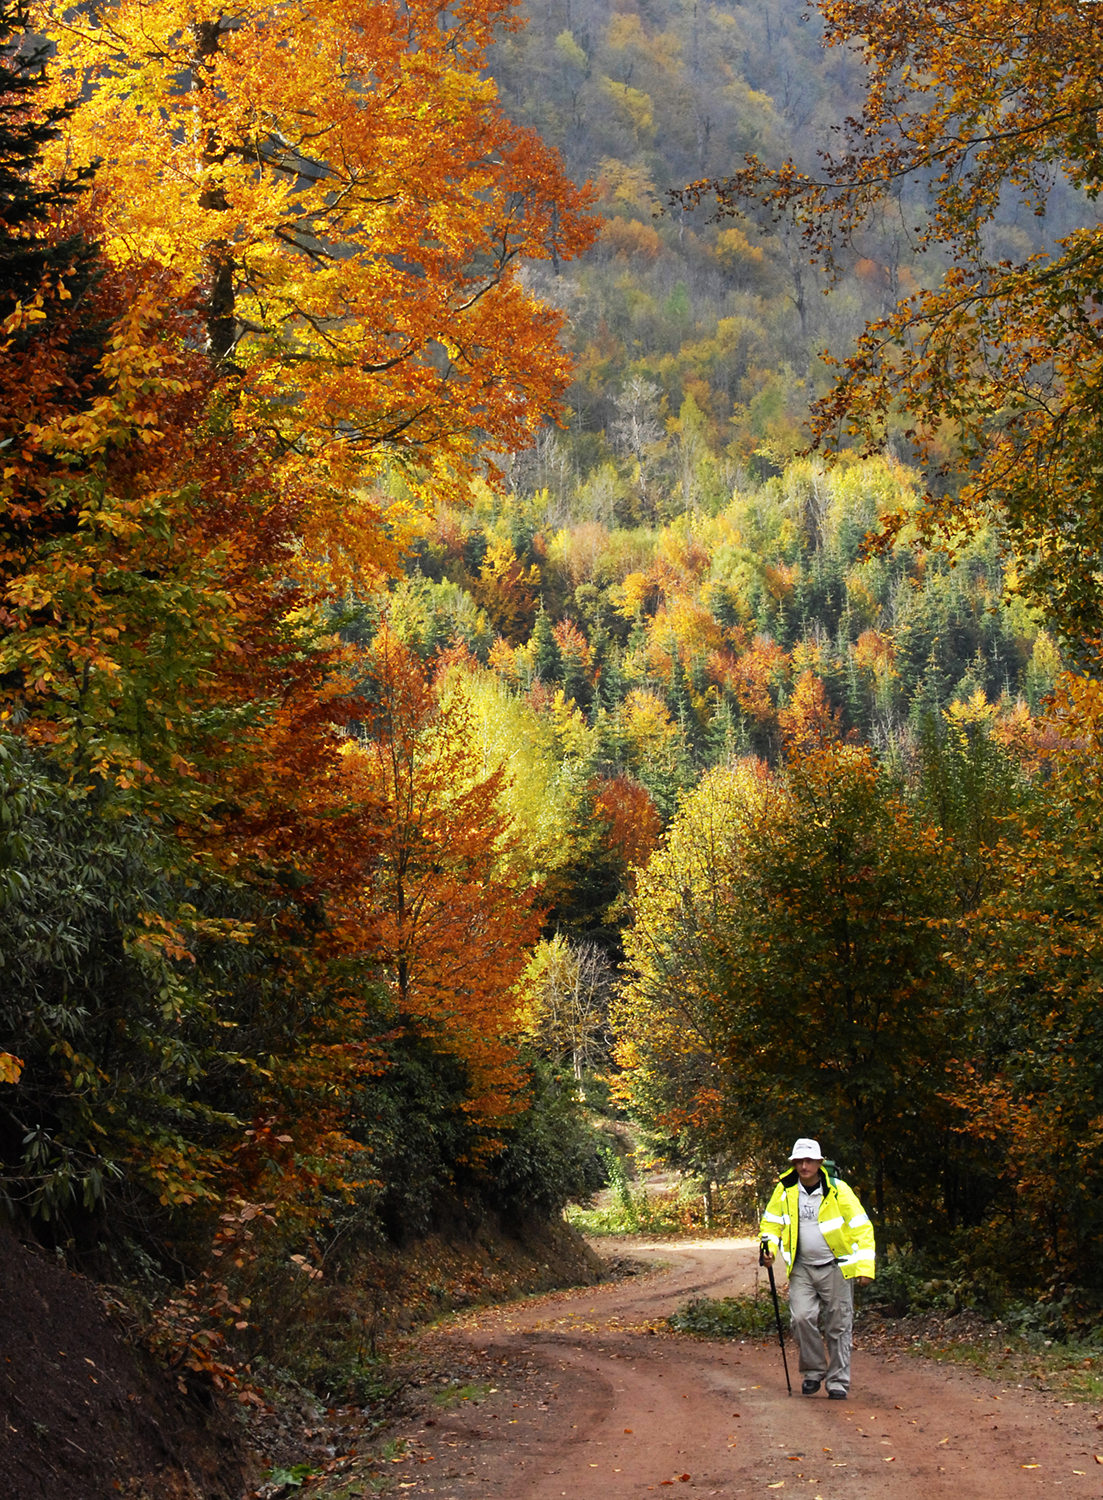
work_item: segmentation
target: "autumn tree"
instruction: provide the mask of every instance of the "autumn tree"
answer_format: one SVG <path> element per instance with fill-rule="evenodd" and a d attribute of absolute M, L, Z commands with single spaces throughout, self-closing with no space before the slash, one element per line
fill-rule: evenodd
<path fill-rule="evenodd" d="M 822 747 L 839 737 L 838 712 L 832 712 L 822 681 L 807 669 L 797 680 L 790 702 L 778 712 L 778 720 L 786 745 L 797 754 Z"/>
<path fill-rule="evenodd" d="M 971 997 L 954 1092 L 968 1136 L 1000 1166 L 1003 1184 L 967 1245 L 971 1263 L 984 1269 L 1002 1286 L 1061 1301 L 1075 1323 L 1093 1323 L 1100 1264 L 1103 1228 L 1098 1211 L 1099 1100 L 1103 1065 L 1099 1018 L 1099 846 L 1101 693 L 1096 679 L 1067 675 L 1059 683 L 1044 749 L 1048 775 L 1006 812 L 999 842 L 992 852 L 1004 878 L 990 883 L 967 923 L 961 925 L 954 964 Z"/>
<path fill-rule="evenodd" d="M 328 791 L 336 763 L 335 727 L 343 717 L 332 643 L 317 638 L 307 598 L 288 584 L 293 496 L 275 499 L 256 447 L 221 430 L 208 405 L 207 363 L 184 348 L 189 312 L 164 313 L 158 274 L 121 276 L 107 268 L 73 311 L 55 286 L 8 317 L 0 384 L 11 396 L 4 423 L 23 424 L 0 487 L 0 601 L 6 629 L 0 644 L 0 700 L 7 731 L 19 731 L 6 798 L 12 888 L 4 895 L 6 1036 L 22 1036 L 25 1067 L 9 1112 L 23 1133 L 3 1148 L 14 1192 L 39 1213 L 88 1225 L 124 1197 L 136 1218 L 220 1195 L 241 1178 L 239 1150 L 254 1117 L 296 1116 L 295 1139 L 316 1162 L 341 1153 L 332 1109 L 321 1106 L 351 1062 L 366 1065 L 358 1034 L 334 1037 L 332 993 L 314 937 L 318 899 L 364 858 L 364 819 Z"/>
<path fill-rule="evenodd" d="M 271 692 L 258 681 L 303 642 L 286 615 L 299 603 L 287 574 L 303 499 L 290 485 L 276 494 L 259 444 L 233 434 L 213 406 L 210 365 L 196 352 L 199 316 L 194 301 L 176 299 L 171 275 L 154 259 L 115 268 L 91 247 L 103 226 L 86 202 L 72 203 L 83 182 L 42 173 L 38 159 L 72 112 L 46 103 L 48 82 L 16 45 L 8 47 L 0 76 L 7 146 L 0 204 L 0 259 L 7 268 L 9 301 L 0 331 L 0 439 L 5 449 L 0 498 L 0 700 L 23 735 L 54 750 L 79 776 L 114 777 L 118 786 L 154 788 L 178 815 L 217 759 L 225 765 L 227 740 L 243 731 L 254 700 Z"/>
<path fill-rule="evenodd" d="M 525 975 L 525 988 L 528 996 L 526 1030 L 538 1047 L 556 1063 L 568 1062 L 577 1083 L 582 1084 L 585 1069 L 592 1069 L 602 1058 L 608 1046 L 608 1011 L 613 975 L 612 965 L 603 950 L 590 940 L 574 941 L 559 933 L 552 938 L 538 943 Z"/>
<path fill-rule="evenodd" d="M 646 788 L 626 775 L 618 775 L 599 782 L 595 785 L 594 810 L 597 817 L 605 826 L 602 842 L 619 863 L 621 880 L 626 889 L 632 889 L 637 870 L 644 866 L 658 842 L 663 826 L 658 809 Z"/>
<path fill-rule="evenodd" d="M 743 1106 L 795 1124 L 803 1111 L 823 1120 L 848 1171 L 864 1184 L 878 1216 L 921 1200 L 919 1178 L 937 1191 L 940 1147 L 950 1117 L 938 1098 L 950 1037 L 944 1010 L 948 987 L 935 926 L 945 901 L 944 856 L 935 832 L 913 815 L 887 775 L 864 748 L 827 745 L 790 758 L 784 792 L 749 832 L 745 853 L 750 878 L 741 905 L 740 938 L 719 1005 L 731 1043 L 730 1062 Z M 906 1167 L 892 1148 L 893 1135 L 904 1128 L 911 1146 Z"/>
<path fill-rule="evenodd" d="M 1 900 L 5 961 L 4 1035 L 23 1038 L 24 1071 L 10 1100 L 3 1161 L 13 1196 L 55 1221 L 92 1223 L 124 1198 L 135 1217 L 225 1192 L 252 1116 L 286 1112 L 296 1086 L 308 1153 L 322 1142 L 334 1119 L 317 1102 L 360 1049 L 335 1047 L 325 972 L 305 962 L 310 903 L 289 895 L 356 865 L 363 819 L 347 818 L 321 793 L 336 762 L 335 726 L 343 718 L 333 639 L 316 628 L 316 596 L 290 578 L 302 496 L 272 483 L 268 449 L 231 429 L 213 393 L 210 364 L 196 349 L 200 309 L 174 300 L 171 278 L 154 260 L 114 267 L 89 248 L 101 225 L 72 192 L 34 187 L 35 160 L 61 117 L 42 108 L 43 83 L 25 91 L 19 64 L 8 59 L 0 83 L 9 134 L 0 251 L 23 278 L 0 326 L 0 437 L 6 454 L 0 484 L 0 716 L 5 727 L 6 887 Z M 247 963 L 238 962 L 260 920 L 285 943 L 257 942 Z M 344 857 L 334 861 L 327 836 L 340 837 Z"/>
<path fill-rule="evenodd" d="M 160 257 L 170 266 L 177 297 L 201 296 L 209 356 L 234 383 L 240 426 L 265 433 L 287 462 L 310 463 L 318 524 L 328 521 L 330 550 L 343 543 L 355 556 L 368 543 L 333 512 L 349 505 L 348 484 L 392 461 L 440 487 L 446 474 L 467 474 L 486 456 L 524 446 L 566 386 L 567 363 L 557 341 L 561 318 L 526 291 L 518 274 L 521 258 L 570 257 L 589 243 L 584 194 L 567 183 L 555 154 L 504 118 L 483 67 L 495 29 L 514 24 L 510 0 L 419 0 L 414 4 L 279 4 L 213 18 L 188 0 L 120 0 L 93 20 L 59 6 L 42 8 L 58 55 L 55 93 L 87 95 L 57 148 L 70 161 L 98 160 L 96 193 L 113 258 Z M 370 535 L 371 510 L 361 505 L 356 521 Z"/>
<path fill-rule="evenodd" d="M 518 889 L 509 877 L 510 826 L 500 806 L 503 772 L 483 773 L 469 709 L 457 684 L 446 698 L 438 695 L 424 665 L 385 627 L 364 662 L 362 733 L 345 745 L 343 774 L 352 798 L 374 823 L 377 854 L 361 890 L 349 890 L 332 911 L 348 953 L 365 961 L 387 985 L 397 1022 L 423 1029 L 469 1069 L 468 1113 L 491 1127 L 523 1107 L 524 1076 L 516 1054 L 520 978 L 539 927 L 530 892 Z"/>
<path fill-rule="evenodd" d="M 519 643 L 531 629 L 536 616 L 535 591 L 539 583 L 539 570 L 534 564 L 526 567 L 510 543 L 491 544 L 483 563 L 474 592 L 478 601 L 486 610 L 494 628 L 509 642 Z"/>
<path fill-rule="evenodd" d="M 691 187 L 691 200 L 716 191 L 722 213 L 739 213 L 749 198 L 796 219 L 810 254 L 835 269 L 865 227 L 886 207 L 901 213 L 935 277 L 868 325 L 853 354 L 840 361 L 835 387 L 814 409 L 818 440 L 879 446 L 901 430 L 926 463 L 931 490 L 924 523 L 952 535 L 960 521 L 998 511 L 1019 561 L 1021 583 L 1074 640 L 1093 639 L 1103 620 L 1097 561 L 1103 516 L 1100 485 L 1099 324 L 1103 231 L 1082 205 L 1100 192 L 1101 35 L 1089 8 L 1074 0 L 1033 7 L 975 1 L 883 7 L 860 0 L 821 0 L 828 44 L 859 51 L 867 78 L 862 109 L 844 128 L 843 144 L 822 154 L 817 171 L 802 170 L 791 161 L 773 169 L 753 155 L 732 176 Z M 1043 218 L 1062 178 L 1081 195 L 1081 226 L 1066 229 L 1032 255 L 999 250 L 1001 225 L 1013 208 Z M 950 483 L 941 471 L 950 439 Z"/>
<path fill-rule="evenodd" d="M 685 800 L 664 841 L 640 873 L 633 904 L 633 920 L 625 934 L 625 975 L 611 1010 L 620 1097 L 669 1160 L 695 1168 L 724 1157 L 740 1159 L 756 1146 L 753 1117 L 735 1113 L 730 1106 L 726 1037 L 716 1003 L 727 972 L 728 935 L 737 914 L 731 903 L 738 888 L 745 832 L 774 792 L 764 765 L 747 761 L 734 768 L 709 771 Z"/>
<path fill-rule="evenodd" d="M 669 1119 L 711 1155 L 717 1138 L 743 1150 L 816 1121 L 881 1218 L 920 1240 L 927 1229 L 924 1204 L 944 1188 L 945 1149 L 954 1112 L 943 1102 L 952 1029 L 948 1022 L 949 977 L 937 928 L 946 900 L 942 853 L 936 833 L 912 812 L 867 750 L 831 744 L 794 753 L 777 781 L 747 781 L 748 771 L 714 772 L 680 812 L 668 841 L 641 878 L 635 925 L 627 940 L 632 973 L 619 1021 L 621 1063 L 642 1073 L 625 1086 L 657 1120 Z M 906 1165 L 892 1146 L 901 1137 L 909 1142 Z M 660 1047 L 669 1057 L 662 1070 L 650 1062 Z"/>

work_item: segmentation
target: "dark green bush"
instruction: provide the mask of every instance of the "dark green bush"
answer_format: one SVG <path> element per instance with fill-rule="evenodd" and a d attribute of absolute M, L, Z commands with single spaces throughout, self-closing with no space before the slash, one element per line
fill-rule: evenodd
<path fill-rule="evenodd" d="M 176 866 L 183 853 L 162 831 L 119 805 L 110 785 L 73 790 L 46 759 L 6 734 L 0 746 L 0 1046 L 24 1060 L 19 1083 L 5 1085 L 0 1137 L 3 1190 L 11 1202 L 50 1226 L 55 1239 L 81 1241 L 99 1232 L 107 1205 L 139 1219 L 163 1205 L 191 1201 L 205 1191 L 204 1166 L 212 1164 L 232 1117 L 213 1105 L 204 1083 L 212 1067 L 229 1066 L 230 1053 L 203 976 L 174 957 L 172 935 L 189 916 Z"/>
<path fill-rule="evenodd" d="M 541 1060 L 532 1063 L 532 1103 L 507 1131 L 505 1149 L 490 1163 L 490 1180 L 485 1195 L 488 1205 L 512 1216 L 557 1214 L 571 1200 L 588 1197 L 603 1185 L 606 1175 L 598 1152 L 602 1137 L 586 1123 L 573 1076 L 559 1072 Z"/>
<path fill-rule="evenodd" d="M 556 1215 L 570 1199 L 586 1197 L 602 1185 L 605 1176 L 597 1152 L 599 1135 L 586 1124 L 574 1082 L 537 1058 L 530 1060 L 530 1105 L 498 1132 L 502 1147 L 487 1158 L 484 1139 L 462 1107 L 468 1093 L 466 1072 L 460 1060 L 435 1050 L 432 1039 L 408 1027 L 386 1039 L 387 1068 L 358 1089 L 346 1128 L 368 1151 L 375 1186 L 368 1197 L 382 1232 L 394 1242 L 464 1222 L 473 1225 L 488 1211 L 510 1220 Z"/>
<path fill-rule="evenodd" d="M 776 1324 L 772 1301 L 767 1298 L 730 1297 L 721 1299 L 695 1298 L 684 1304 L 669 1319 L 670 1326 L 677 1331 L 713 1337 L 765 1337 L 776 1333 Z M 782 1299 L 783 1323 L 788 1321 L 787 1305 Z"/>

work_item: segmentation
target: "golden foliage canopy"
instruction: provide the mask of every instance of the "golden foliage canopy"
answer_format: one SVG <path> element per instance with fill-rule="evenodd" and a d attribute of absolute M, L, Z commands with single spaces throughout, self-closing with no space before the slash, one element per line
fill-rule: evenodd
<path fill-rule="evenodd" d="M 91 13 L 46 3 L 40 18 L 58 48 L 53 87 L 58 96 L 87 95 L 54 149 L 66 161 L 98 160 L 95 195 L 106 226 L 106 252 L 112 260 L 158 259 L 171 268 L 181 297 L 203 289 L 209 353 L 240 381 L 239 420 L 251 431 L 267 431 L 287 455 L 330 459 L 351 473 L 377 471 L 383 452 L 436 479 L 470 470 L 478 455 L 523 447 L 565 387 L 569 365 L 557 342 L 561 316 L 535 300 L 518 274 L 521 259 L 571 257 L 590 242 L 585 193 L 567 182 L 556 154 L 505 118 L 483 69 L 495 30 L 514 25 L 511 0 L 414 0 L 404 5 L 355 0 L 266 4 L 213 13 L 193 0 L 118 0 Z"/>

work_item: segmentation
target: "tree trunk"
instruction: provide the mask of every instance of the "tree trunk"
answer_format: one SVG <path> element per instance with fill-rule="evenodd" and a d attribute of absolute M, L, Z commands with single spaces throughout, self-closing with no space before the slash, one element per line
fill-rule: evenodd
<path fill-rule="evenodd" d="M 236 343 L 234 261 L 228 241 L 216 238 L 209 243 L 206 253 L 209 284 L 206 318 L 208 356 L 217 365 L 227 365 Z M 194 86 L 198 92 L 206 88 L 205 77 L 212 59 L 220 52 L 222 32 L 219 21 L 205 21 L 195 25 L 196 61 L 193 71 Z M 200 207 L 218 212 L 227 212 L 230 206 L 222 187 L 212 187 L 200 196 Z M 209 132 L 201 158 L 206 168 L 222 159 L 215 133 Z"/>

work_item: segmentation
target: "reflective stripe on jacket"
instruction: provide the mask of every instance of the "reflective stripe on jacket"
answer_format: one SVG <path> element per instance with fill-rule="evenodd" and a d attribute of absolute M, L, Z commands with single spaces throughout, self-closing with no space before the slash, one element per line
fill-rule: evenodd
<path fill-rule="evenodd" d="M 845 1278 L 875 1275 L 875 1248 L 873 1226 L 853 1190 L 842 1180 L 831 1177 L 826 1168 L 821 1168 L 823 1193 L 818 1216 L 819 1227 Z M 762 1218 L 759 1237 L 769 1240 L 775 1257 L 780 1248 L 787 1274 L 791 1272 L 798 1248 L 799 1204 L 800 1181 L 794 1168 L 781 1176 Z"/>

